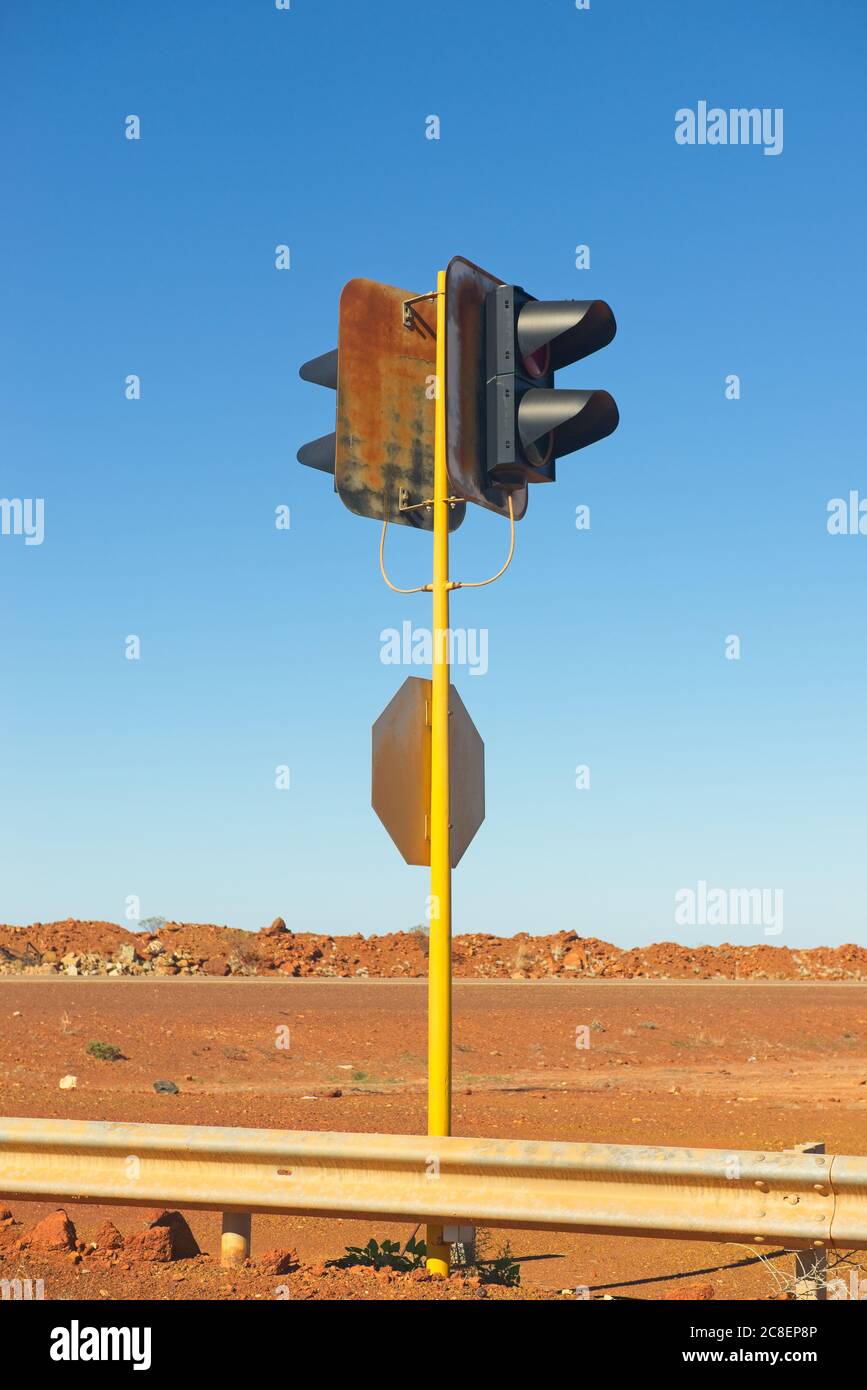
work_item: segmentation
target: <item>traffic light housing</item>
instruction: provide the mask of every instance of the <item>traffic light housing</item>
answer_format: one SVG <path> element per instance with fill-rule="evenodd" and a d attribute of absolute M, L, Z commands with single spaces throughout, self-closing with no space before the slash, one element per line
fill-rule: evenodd
<path fill-rule="evenodd" d="M 529 483 L 555 481 L 555 460 L 604 438 L 618 426 L 619 415 L 615 401 L 606 390 L 555 390 L 554 372 L 608 345 L 616 333 L 614 314 L 604 301 L 538 301 L 518 286 L 500 284 L 486 296 L 486 467 L 489 483 L 510 491 Z"/>
<path fill-rule="evenodd" d="M 300 446 L 300 463 L 331 475 L 340 498 L 352 513 L 426 530 L 432 527 L 435 396 L 445 390 L 445 440 L 450 530 L 461 524 L 467 501 L 520 521 L 526 512 L 529 483 L 555 481 L 555 460 L 601 440 L 616 428 L 620 418 L 613 397 L 605 390 L 556 389 L 554 373 L 609 344 L 617 331 L 613 313 L 605 301 L 539 301 L 517 285 L 509 285 L 462 257 L 453 257 L 447 268 L 443 303 L 438 294 L 417 294 L 367 279 L 350 280 L 340 295 L 338 347 L 306 362 L 300 369 L 301 378 L 335 391 L 334 431 Z M 445 332 L 445 382 L 436 383 L 436 341 Z"/>
<path fill-rule="evenodd" d="M 302 445 L 297 454 L 299 463 L 334 475 L 335 489 L 348 509 L 355 514 L 425 530 L 432 530 L 435 427 L 437 299 L 359 277 L 348 282 L 340 293 L 338 347 L 305 363 L 300 369 L 301 378 L 336 391 L 335 431 Z M 449 509 L 450 530 L 460 525 L 465 515 L 465 504 L 457 500 Z"/>

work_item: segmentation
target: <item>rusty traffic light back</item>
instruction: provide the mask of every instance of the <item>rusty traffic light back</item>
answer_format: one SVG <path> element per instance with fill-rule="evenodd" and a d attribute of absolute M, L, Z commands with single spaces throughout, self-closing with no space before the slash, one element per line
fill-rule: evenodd
<path fill-rule="evenodd" d="M 334 473 L 337 492 L 349 510 L 359 515 L 425 530 L 432 529 L 436 364 L 437 301 L 368 279 L 356 278 L 346 284 L 340 298 L 338 348 L 302 365 L 301 378 L 336 389 L 336 432 L 301 447 L 298 456 L 300 463 Z M 450 508 L 449 523 L 452 531 L 462 522 L 466 508 L 459 503 Z"/>

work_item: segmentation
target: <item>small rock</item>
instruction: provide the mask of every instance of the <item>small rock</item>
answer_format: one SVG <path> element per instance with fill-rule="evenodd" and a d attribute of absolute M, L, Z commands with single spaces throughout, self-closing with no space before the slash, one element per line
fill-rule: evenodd
<path fill-rule="evenodd" d="M 77 1088 L 77 1076 L 69 1074 L 60 1079 L 59 1084 L 59 1088 L 63 1090 L 69 1090 Z"/>
<path fill-rule="evenodd" d="M 159 1094 L 179 1094 L 179 1088 L 173 1081 L 165 1080 L 158 1080 L 153 1083 L 153 1090 Z"/>
<path fill-rule="evenodd" d="M 288 929 L 284 920 L 282 917 L 276 917 L 269 927 L 261 929 L 259 934 L 268 936 L 286 934 Z"/>
<path fill-rule="evenodd" d="M 93 1243 L 95 1248 L 101 1253 L 111 1250 L 118 1250 L 124 1247 L 124 1237 L 111 1220 L 106 1220 L 97 1232 Z"/>
<path fill-rule="evenodd" d="M 187 1259 L 194 1258 L 201 1254 L 200 1248 L 186 1220 L 181 1213 L 175 1210 L 157 1209 L 146 1214 L 146 1219 L 149 1229 L 167 1230 L 169 1234 L 173 1259 Z"/>
<path fill-rule="evenodd" d="M 21 1238 L 21 1248 L 37 1251 L 73 1251 L 77 1240 L 75 1228 L 64 1210 L 60 1209 L 47 1216 Z"/>
<path fill-rule="evenodd" d="M 326 1098 L 340 1098 L 343 1094 L 341 1089 L 335 1088 L 325 1093 Z"/>
<path fill-rule="evenodd" d="M 265 1252 L 258 1260 L 259 1269 L 266 1274 L 273 1275 L 288 1274 L 298 1267 L 299 1261 L 296 1249 L 275 1248 Z"/>
<path fill-rule="evenodd" d="M 168 1263 L 173 1259 L 172 1235 L 168 1227 L 158 1226 L 134 1234 L 126 1241 L 125 1250 L 131 1259 L 146 1262 Z"/>

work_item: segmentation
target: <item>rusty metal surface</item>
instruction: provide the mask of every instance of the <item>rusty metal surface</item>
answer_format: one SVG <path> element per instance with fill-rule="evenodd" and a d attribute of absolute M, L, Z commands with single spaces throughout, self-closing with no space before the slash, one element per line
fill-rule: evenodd
<path fill-rule="evenodd" d="M 450 685 L 449 697 L 450 774 L 451 778 L 450 797 L 450 855 L 452 868 L 457 865 L 483 822 L 485 814 L 484 744 L 455 687 Z"/>
<path fill-rule="evenodd" d="M 366 279 L 354 279 L 345 286 L 340 298 L 335 482 L 340 498 L 353 513 L 421 529 L 432 530 L 432 511 L 422 508 L 406 512 L 399 511 L 400 489 L 406 489 L 406 501 L 412 506 L 433 497 L 434 405 L 432 386 L 436 372 L 437 299 L 413 305 L 411 327 L 404 326 L 402 304 L 415 293 Z M 450 530 L 462 522 L 466 507 L 459 505 L 450 510 Z"/>
<path fill-rule="evenodd" d="M 485 394 L 486 367 L 485 352 L 485 298 L 501 281 L 462 257 L 454 257 L 448 265 L 446 279 L 446 415 L 447 467 L 451 493 L 507 516 L 508 512 L 507 497 L 502 489 L 488 485 L 485 464 L 486 399 Z M 527 509 L 528 491 L 525 485 L 513 493 L 516 520 L 523 517 Z"/>
<path fill-rule="evenodd" d="M 430 769 L 431 747 L 429 714 L 431 683 L 429 679 L 409 676 L 372 726 L 372 805 L 407 864 L 428 865 L 430 861 L 430 844 L 427 834 L 427 817 L 430 801 Z"/>
<path fill-rule="evenodd" d="M 129 1205 L 169 1205 L 181 1208 L 407 1220 L 748 1243 L 756 1247 L 867 1249 L 867 1158 L 784 1153 L 394 1135 L 302 1132 L 33 1119 L 0 1119 L 0 1197 Z"/>
<path fill-rule="evenodd" d="M 430 843 L 428 835 L 431 775 L 430 679 L 409 676 L 375 722 L 372 731 L 372 781 L 371 804 L 406 862 L 415 865 L 430 865 Z M 453 684 L 449 687 L 451 791 L 450 806 L 450 856 L 452 868 L 457 865 L 484 820 L 484 744 Z"/>

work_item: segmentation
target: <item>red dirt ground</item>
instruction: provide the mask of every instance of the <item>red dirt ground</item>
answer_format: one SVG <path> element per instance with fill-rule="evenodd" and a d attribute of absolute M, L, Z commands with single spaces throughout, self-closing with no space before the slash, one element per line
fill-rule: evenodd
<path fill-rule="evenodd" d="M 526 982 L 459 980 L 455 988 L 455 1134 L 772 1150 L 821 1138 L 831 1153 L 867 1153 L 867 986 L 851 983 L 666 983 L 593 980 Z M 426 987 L 423 980 L 98 979 L 14 976 L 0 983 L 0 1114 L 357 1131 L 423 1133 L 425 1126 Z M 0 1253 L 0 1279 L 44 1278 L 46 1297 L 262 1298 L 547 1297 L 586 1286 L 593 1296 L 661 1297 L 711 1284 L 716 1298 L 766 1298 L 792 1270 L 792 1257 L 757 1263 L 754 1249 L 733 1245 L 518 1232 L 487 1232 L 492 1254 L 508 1238 L 522 1268 L 521 1291 L 477 1290 L 456 1279 L 441 1287 L 406 1277 L 320 1271 L 321 1263 L 372 1237 L 407 1240 L 412 1228 L 312 1218 L 254 1217 L 253 1266 L 230 1275 L 218 1269 L 219 1218 L 215 1213 L 185 1213 L 205 1255 L 167 1265 L 141 1265 L 120 1254 L 114 1263 L 83 1251 L 53 1256 Z M 109 1216 L 127 1236 L 143 1228 L 140 1210 L 68 1206 L 85 1248 Z M 264 1276 L 255 1265 L 261 1253 L 275 1247 L 297 1248 L 301 1268 L 285 1277 Z M 85 1053 L 90 1040 L 114 1043 L 128 1060 L 104 1063 Z M 51 1208 L 15 1202 L 16 1236 Z M 176 1081 L 180 1095 L 157 1095 L 151 1087 L 158 1077 Z M 590 1048 L 576 1048 L 576 1029 L 589 1028 Z M 77 1076 L 77 1088 L 61 1091 L 58 1082 L 66 1073 Z M 277 1048 L 278 1030 L 288 1028 L 290 1048 Z"/>

